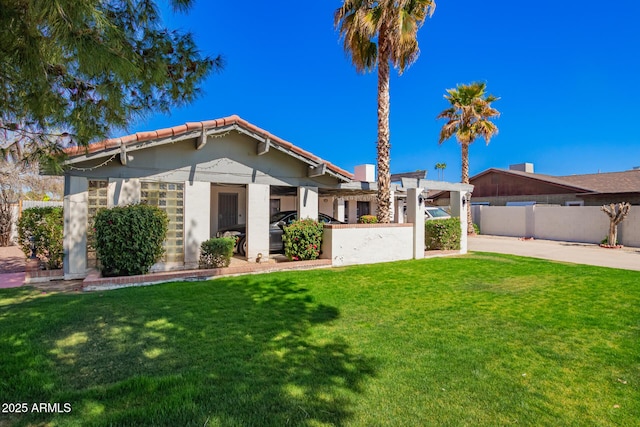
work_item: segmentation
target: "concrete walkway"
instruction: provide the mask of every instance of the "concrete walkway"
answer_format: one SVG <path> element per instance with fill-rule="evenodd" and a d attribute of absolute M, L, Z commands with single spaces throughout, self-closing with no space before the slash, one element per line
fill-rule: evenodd
<path fill-rule="evenodd" d="M 25 272 L 26 258 L 21 249 L 17 246 L 10 246 L 8 247 L 0 247 L 0 288 L 7 288 L 20 286 L 23 284 L 25 277 Z"/>
<path fill-rule="evenodd" d="M 477 235 L 469 238 L 468 243 L 469 251 L 491 252 L 508 254 L 581 264 L 640 271 L 640 248 L 633 248 L 611 249 L 602 248 L 595 244 L 542 240 L 525 239 L 510 237 Z"/>

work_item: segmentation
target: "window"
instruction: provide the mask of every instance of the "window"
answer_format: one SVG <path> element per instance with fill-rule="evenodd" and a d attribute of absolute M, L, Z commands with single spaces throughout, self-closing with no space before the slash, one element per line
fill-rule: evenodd
<path fill-rule="evenodd" d="M 567 206 L 584 206 L 584 201 L 569 201 L 565 202 L 566 207 Z"/>
<path fill-rule="evenodd" d="M 166 239 L 163 245 L 165 249 L 165 254 L 162 260 L 164 262 L 184 262 L 184 184 L 180 183 L 152 182 L 141 182 L 141 202 L 158 207 L 167 213 L 169 221 L 167 235 Z"/>
<path fill-rule="evenodd" d="M 93 243 L 94 241 L 94 222 L 96 214 L 99 209 L 107 208 L 108 204 L 108 180 L 89 180 L 88 185 L 88 198 L 87 203 L 88 207 L 87 224 L 87 267 L 97 267 L 97 260 L 96 251 Z"/>

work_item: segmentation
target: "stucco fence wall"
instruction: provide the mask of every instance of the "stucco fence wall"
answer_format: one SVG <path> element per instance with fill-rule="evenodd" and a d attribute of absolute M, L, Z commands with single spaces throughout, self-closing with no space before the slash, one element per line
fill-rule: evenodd
<path fill-rule="evenodd" d="M 413 259 L 414 255 L 413 243 L 414 235 L 414 229 L 413 224 L 355 224 L 325 225 L 324 228 L 321 258 L 331 259 L 333 266 L 364 264 Z"/>
<path fill-rule="evenodd" d="M 542 239 L 590 243 L 599 243 L 608 235 L 609 217 L 597 206 L 575 206 L 571 207 L 563 206 L 537 206 L 515 207 L 491 206 L 472 206 L 473 221 L 479 225 L 481 234 L 518 237 L 531 237 Z M 618 242 L 626 246 L 640 247 L 640 207 L 632 206 L 628 216 L 618 227 Z"/>

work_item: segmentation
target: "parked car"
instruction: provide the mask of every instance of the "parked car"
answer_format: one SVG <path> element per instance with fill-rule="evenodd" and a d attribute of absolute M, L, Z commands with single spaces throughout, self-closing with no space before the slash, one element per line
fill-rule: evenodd
<path fill-rule="evenodd" d="M 450 214 L 442 208 L 434 206 L 428 206 L 426 207 L 425 208 L 425 219 L 427 220 L 444 219 L 451 218 Z"/>
<path fill-rule="evenodd" d="M 282 238 L 284 227 L 290 224 L 297 219 L 297 211 L 284 211 L 273 214 L 270 219 L 269 230 L 269 248 L 270 252 L 278 252 L 284 249 Z M 237 236 L 237 243 L 234 251 L 243 256 L 246 255 L 247 246 L 246 239 L 246 224 L 237 224 L 219 229 L 216 235 L 218 237 Z M 318 222 L 333 224 L 341 224 L 344 223 L 324 214 L 318 213 Z"/>

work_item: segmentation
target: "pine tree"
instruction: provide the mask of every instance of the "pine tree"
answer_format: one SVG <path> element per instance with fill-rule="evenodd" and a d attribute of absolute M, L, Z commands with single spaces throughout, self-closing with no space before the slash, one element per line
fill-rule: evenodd
<path fill-rule="evenodd" d="M 165 28 L 162 24 L 157 6 L 153 0 L 0 0 L 0 131 L 0 147 L 4 159 L 21 157 L 23 148 L 33 156 L 59 152 L 63 144 L 84 145 L 107 136 L 112 128 L 123 129 L 135 118 L 154 112 L 168 112 L 170 108 L 188 103 L 199 94 L 201 81 L 212 71 L 222 68 L 222 57 L 203 56 L 198 50 L 191 34 Z M 192 0 L 170 0 L 174 11 L 185 11 L 192 5 Z"/>

